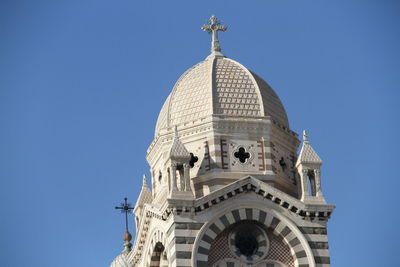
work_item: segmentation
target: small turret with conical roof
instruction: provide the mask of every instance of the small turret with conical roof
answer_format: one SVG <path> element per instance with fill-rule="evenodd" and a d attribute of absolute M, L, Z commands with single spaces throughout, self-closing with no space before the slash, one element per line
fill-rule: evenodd
<path fill-rule="evenodd" d="M 177 128 L 175 125 L 174 129 L 174 133 L 173 142 L 170 149 L 169 154 L 169 158 L 174 161 L 182 164 L 189 161 L 191 157 L 190 154 L 183 144 L 180 140 L 178 134 Z"/>
<path fill-rule="evenodd" d="M 141 191 L 139 196 L 137 200 L 133 211 L 135 215 L 136 221 L 136 228 L 138 228 L 142 217 L 143 217 L 143 209 L 145 204 L 151 204 L 153 200 L 153 198 L 150 190 L 148 186 L 147 181 L 146 175 L 143 175 L 143 178 Z"/>
<path fill-rule="evenodd" d="M 296 163 L 296 167 L 300 176 L 300 181 L 299 196 L 302 201 L 309 202 L 326 202 L 324 198 L 321 190 L 320 171 L 320 167 L 322 164 L 322 160 L 311 146 L 309 141 L 307 132 L 304 129 L 303 134 L 303 143 Z"/>
<path fill-rule="evenodd" d="M 139 196 L 135 205 L 135 208 L 134 211 L 136 215 L 136 210 L 142 207 L 143 207 L 144 204 L 153 202 L 152 201 L 152 195 L 147 183 L 147 178 L 145 174 L 143 175 L 142 186 L 141 191 Z"/>

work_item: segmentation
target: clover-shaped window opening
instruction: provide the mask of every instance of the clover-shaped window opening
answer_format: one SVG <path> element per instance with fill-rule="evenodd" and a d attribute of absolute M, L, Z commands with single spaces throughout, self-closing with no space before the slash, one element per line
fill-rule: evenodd
<path fill-rule="evenodd" d="M 234 153 L 234 155 L 241 163 L 245 163 L 246 162 L 249 157 L 250 159 L 250 153 L 248 152 L 246 152 L 245 148 L 241 147 L 240 147 L 237 152 Z"/>
<path fill-rule="evenodd" d="M 196 156 L 192 153 L 190 153 L 191 158 L 190 159 L 189 164 L 191 168 L 193 168 L 195 163 L 198 162 L 198 157 Z"/>
<path fill-rule="evenodd" d="M 170 168 L 168 168 L 167 171 L 167 179 L 169 193 L 171 190 L 171 177 Z"/>
<path fill-rule="evenodd" d="M 287 165 L 283 157 L 281 157 L 281 160 L 280 158 L 279 163 L 283 171 L 285 171 L 287 167 Z"/>

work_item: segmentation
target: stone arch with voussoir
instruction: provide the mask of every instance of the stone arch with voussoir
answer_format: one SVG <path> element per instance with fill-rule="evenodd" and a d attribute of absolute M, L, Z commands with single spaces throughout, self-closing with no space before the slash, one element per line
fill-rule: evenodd
<path fill-rule="evenodd" d="M 158 266 L 163 267 L 168 267 L 168 261 L 169 255 L 167 255 L 167 259 L 163 259 L 163 253 L 167 253 L 166 246 L 166 234 L 160 229 L 154 229 L 151 235 L 151 239 L 149 240 L 149 244 L 147 247 L 146 257 L 147 261 L 145 266 L 152 267 Z M 165 261 L 167 261 L 167 265 L 165 265 Z"/>
<path fill-rule="evenodd" d="M 253 220 L 265 225 L 268 228 L 273 231 L 273 233 L 281 236 L 283 240 L 289 247 L 295 262 L 295 267 L 316 267 L 311 248 L 309 246 L 307 241 L 296 225 L 279 213 L 267 207 L 242 206 L 231 208 L 216 217 L 202 227 L 196 239 L 193 247 L 192 266 L 195 267 L 208 267 L 208 255 L 211 244 L 215 237 L 230 226 L 240 221 L 247 220 Z"/>

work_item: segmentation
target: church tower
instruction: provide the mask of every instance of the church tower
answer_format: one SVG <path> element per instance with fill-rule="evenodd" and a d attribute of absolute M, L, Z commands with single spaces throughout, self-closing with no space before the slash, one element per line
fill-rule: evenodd
<path fill-rule="evenodd" d="M 253 266 L 258 267 L 330 267 L 327 232 L 327 222 L 335 206 L 326 203 L 321 188 L 321 159 L 311 146 L 307 133 L 303 134 L 301 150 L 297 153 L 300 142 L 297 134 L 290 129 L 286 112 L 277 94 L 263 79 L 236 61 L 222 55 L 217 32 L 227 30 L 213 15 L 208 24 L 201 27 L 212 34 L 211 53 L 205 60 L 188 69 L 178 80 L 162 107 L 156 124 L 154 139 L 147 150 L 147 159 L 150 165 L 151 177 L 148 185 L 144 176 L 142 190 L 134 208 L 136 231 L 134 245 L 130 245 L 130 235 L 125 235 L 125 250 L 112 262 L 111 267 L 154 267 L 158 266 L 229 267 Z"/>

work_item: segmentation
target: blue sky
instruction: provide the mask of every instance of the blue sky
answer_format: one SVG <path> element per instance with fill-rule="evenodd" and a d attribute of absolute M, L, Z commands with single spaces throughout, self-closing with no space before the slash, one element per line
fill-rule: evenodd
<path fill-rule="evenodd" d="M 147 146 L 151 143 L 158 112 L 175 82 L 185 70 L 205 58 L 209 54 L 210 36 L 200 30 L 200 26 L 214 13 L 230 28 L 220 35 L 221 45 L 225 55 L 238 61 L 265 79 L 275 90 L 286 107 L 292 130 L 300 133 L 304 128 L 309 131 L 311 143 L 324 161 L 322 172 L 322 186 L 328 202 L 338 205 L 328 225 L 332 266 L 396 266 L 400 234 L 398 153 L 400 53 L 400 5 L 398 1 L 326 1 L 297 0 L 239 1 L 135 1 L 81 0 L 58 1 L 50 0 L 3 0 L 0 4 L 0 193 L 0 256 L 3 266 L 21 267 L 26 266 L 50 267 L 107 266 L 122 248 L 123 217 L 112 208 L 126 196 L 134 203 L 139 192 L 143 173 L 148 174 L 149 167 L 145 159 Z"/>

